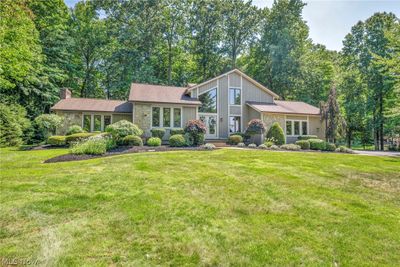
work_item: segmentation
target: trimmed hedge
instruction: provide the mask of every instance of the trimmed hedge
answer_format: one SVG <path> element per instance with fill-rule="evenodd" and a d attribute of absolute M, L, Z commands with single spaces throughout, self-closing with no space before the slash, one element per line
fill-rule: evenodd
<path fill-rule="evenodd" d="M 275 140 L 274 144 L 275 143 L 277 145 L 281 145 L 285 143 L 285 138 L 284 133 L 282 128 L 279 124 L 278 122 L 274 122 L 271 127 L 268 131 L 267 134 L 267 138 Z"/>
<path fill-rule="evenodd" d="M 236 145 L 243 142 L 243 137 L 239 135 L 232 135 L 228 137 L 227 143 L 232 145 Z"/>
<path fill-rule="evenodd" d="M 294 143 L 302 148 L 300 149 L 306 150 L 310 149 L 310 144 L 309 140 L 299 140 Z"/>
<path fill-rule="evenodd" d="M 65 138 L 67 144 L 70 144 L 74 142 L 77 142 L 85 140 L 92 136 L 97 135 L 99 134 L 97 133 L 78 133 L 74 134 L 66 136 L 66 140 Z"/>
<path fill-rule="evenodd" d="M 86 132 L 78 125 L 73 125 L 69 127 L 66 133 L 66 135 L 71 135 L 73 134 Z"/>
<path fill-rule="evenodd" d="M 310 149 L 315 150 L 325 150 L 326 148 L 326 142 L 324 140 L 318 139 L 310 139 L 308 140 L 310 144 Z"/>
<path fill-rule="evenodd" d="M 279 147 L 282 149 L 287 150 L 297 151 L 301 149 L 302 148 L 298 145 L 294 144 L 285 144 Z"/>
<path fill-rule="evenodd" d="M 175 135 L 179 134 L 184 135 L 184 133 L 185 133 L 183 128 L 179 128 L 175 129 L 171 129 L 170 131 L 170 135 L 172 135 L 170 136 Z"/>
<path fill-rule="evenodd" d="M 129 135 L 123 138 L 123 143 L 124 145 L 133 146 L 143 146 L 143 142 L 141 138 L 138 136 L 133 135 Z"/>
<path fill-rule="evenodd" d="M 122 140 L 125 136 L 132 135 L 142 136 L 143 132 L 138 126 L 126 120 L 122 120 L 115 123 L 111 124 L 107 126 L 105 131 L 111 133 L 113 136 L 117 141 Z"/>
<path fill-rule="evenodd" d="M 332 143 L 326 143 L 326 147 L 325 150 L 328 151 L 335 151 L 336 149 L 336 145 Z"/>
<path fill-rule="evenodd" d="M 147 140 L 147 145 L 150 146 L 161 146 L 161 139 L 157 137 L 152 137 Z"/>
<path fill-rule="evenodd" d="M 151 129 L 151 131 L 152 137 L 156 137 L 162 139 L 166 132 L 167 131 L 163 128 L 155 128 Z"/>
<path fill-rule="evenodd" d="M 47 140 L 47 144 L 49 144 L 53 146 L 65 146 L 66 144 L 66 136 L 49 136 Z"/>
<path fill-rule="evenodd" d="M 172 135 L 169 139 L 169 145 L 172 147 L 182 147 L 186 145 L 186 142 L 184 136 L 181 134 L 174 134 L 176 135 Z"/>
<path fill-rule="evenodd" d="M 298 140 L 306 140 L 313 139 L 317 139 L 319 138 L 315 135 L 301 135 L 303 136 L 298 136 Z"/>

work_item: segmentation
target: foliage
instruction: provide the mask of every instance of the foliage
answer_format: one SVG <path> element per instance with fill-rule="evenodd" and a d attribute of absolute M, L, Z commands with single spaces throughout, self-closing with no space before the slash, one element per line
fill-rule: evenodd
<path fill-rule="evenodd" d="M 306 150 L 310 149 L 310 144 L 309 140 L 299 140 L 294 143 L 302 148 L 300 149 Z"/>
<path fill-rule="evenodd" d="M 300 146 L 301 145 L 293 144 L 283 144 L 285 145 L 281 145 L 280 148 L 281 149 L 287 150 L 298 151 L 302 149 Z"/>
<path fill-rule="evenodd" d="M 265 126 L 263 122 L 259 119 L 253 119 L 249 121 L 246 131 L 246 134 L 253 135 L 257 134 L 261 134 L 265 133 Z"/>
<path fill-rule="evenodd" d="M 276 145 L 271 145 L 273 146 L 269 147 L 271 150 L 279 150 L 279 147 Z"/>
<path fill-rule="evenodd" d="M 326 145 L 325 150 L 328 151 L 335 151 L 336 147 L 336 145 L 332 143 L 327 142 Z"/>
<path fill-rule="evenodd" d="M 327 103 L 322 104 L 321 109 L 322 116 L 324 120 L 326 127 L 326 140 L 336 142 L 336 140 L 341 134 L 343 128 L 345 128 L 345 122 L 342 117 L 340 112 L 340 108 L 337 99 L 336 87 L 332 87 L 330 91 Z"/>
<path fill-rule="evenodd" d="M 261 149 L 265 149 L 270 148 L 268 146 L 264 144 L 261 144 L 257 147 Z"/>
<path fill-rule="evenodd" d="M 23 141 L 24 133 L 30 126 L 30 121 L 26 117 L 26 110 L 22 107 L 18 105 L 14 105 L 10 106 L 0 103 L 0 147 L 9 146 L 13 146 L 20 145 Z"/>
<path fill-rule="evenodd" d="M 161 139 L 157 137 L 152 137 L 147 140 L 147 145 L 150 146 L 161 146 Z"/>
<path fill-rule="evenodd" d="M 66 135 L 70 135 L 78 133 L 82 133 L 85 132 L 82 128 L 81 126 L 77 125 L 73 125 L 69 127 L 66 133 Z"/>
<path fill-rule="evenodd" d="M 49 144 L 53 146 L 65 146 L 66 144 L 66 136 L 54 136 L 56 135 L 48 137 L 47 142 L 47 144 Z"/>
<path fill-rule="evenodd" d="M 66 136 L 66 143 L 69 144 L 70 144 L 81 141 L 86 140 L 90 137 L 97 135 L 99 135 L 96 133 L 78 133 L 74 134 Z"/>
<path fill-rule="evenodd" d="M 171 128 L 170 133 L 171 137 L 173 135 L 179 134 L 184 135 L 184 133 L 185 133 L 183 128 L 178 128 L 176 129 L 172 129 Z"/>
<path fill-rule="evenodd" d="M 326 142 L 324 140 L 318 139 L 312 139 L 308 140 L 310 144 L 310 149 L 315 150 L 325 150 L 326 148 Z"/>
<path fill-rule="evenodd" d="M 245 147 L 246 146 L 245 143 L 238 143 L 237 146 L 240 147 Z"/>
<path fill-rule="evenodd" d="M 174 134 L 176 135 L 172 135 L 169 139 L 169 145 L 172 147 L 182 147 L 186 145 L 186 144 L 185 140 L 184 135 L 180 134 Z"/>
<path fill-rule="evenodd" d="M 250 148 L 255 148 L 258 146 L 256 144 L 252 143 L 247 146 Z"/>
<path fill-rule="evenodd" d="M 38 129 L 41 133 L 44 139 L 46 139 L 50 136 L 56 132 L 56 128 L 61 126 L 63 122 L 63 118 L 55 114 L 42 114 L 35 118 L 34 122 Z"/>
<path fill-rule="evenodd" d="M 143 146 L 143 142 L 141 138 L 139 136 L 133 135 L 127 135 L 122 139 L 122 143 L 125 145 L 132 146 Z"/>
<path fill-rule="evenodd" d="M 274 142 L 274 144 L 279 145 L 281 145 L 285 143 L 285 138 L 284 133 L 282 128 L 279 124 L 278 122 L 274 122 L 270 128 L 267 133 L 267 138 L 273 138 Z"/>
<path fill-rule="evenodd" d="M 105 130 L 106 132 L 111 133 L 117 142 L 120 142 L 125 136 L 132 135 L 140 136 L 144 133 L 143 132 L 138 126 L 126 120 L 122 120 L 115 123 L 108 125 Z"/>
<path fill-rule="evenodd" d="M 152 138 L 153 137 L 158 137 L 158 138 L 162 139 L 166 132 L 167 131 L 163 128 L 155 128 L 151 129 Z"/>
<path fill-rule="evenodd" d="M 203 145 L 203 148 L 207 150 L 212 150 L 216 148 L 214 144 L 210 143 L 207 143 Z"/>
<path fill-rule="evenodd" d="M 230 135 L 228 138 L 227 143 L 233 145 L 237 145 L 238 143 L 242 143 L 243 141 L 243 137 L 239 135 Z"/>
<path fill-rule="evenodd" d="M 101 139 L 90 139 L 76 144 L 72 146 L 71 150 L 70 150 L 72 154 L 77 154 L 77 155 L 81 154 L 96 155 L 101 155 L 106 153 L 106 146 L 107 148 L 105 141 Z"/>
<path fill-rule="evenodd" d="M 353 150 L 344 146 L 340 146 L 334 150 L 336 151 L 334 152 L 349 153 L 354 153 Z"/>
<path fill-rule="evenodd" d="M 265 140 L 264 145 L 266 145 L 267 148 L 268 146 L 268 148 L 272 146 L 273 144 L 274 146 L 274 142 L 272 141 L 266 141 Z"/>
<path fill-rule="evenodd" d="M 205 135 L 206 131 L 206 127 L 204 123 L 200 120 L 189 120 L 187 124 L 184 129 L 185 133 L 185 138 L 187 142 L 187 145 L 191 146 L 192 145 L 197 146 L 203 144 L 204 142 Z"/>
<path fill-rule="evenodd" d="M 303 136 L 298 136 L 298 140 L 306 140 L 313 139 L 317 139 L 319 138 L 315 135 L 301 135 Z"/>

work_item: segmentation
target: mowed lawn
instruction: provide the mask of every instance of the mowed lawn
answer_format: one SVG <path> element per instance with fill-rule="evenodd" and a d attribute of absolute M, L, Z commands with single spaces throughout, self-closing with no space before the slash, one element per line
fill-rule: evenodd
<path fill-rule="evenodd" d="M 223 149 L 212 151 L 193 151 L 132 154 L 75 162 L 43 164 L 43 160 L 66 153 L 65 149 L 41 151 L 21 151 L 1 149 L 1 170 L 0 257 L 36 259 L 43 265 L 129 265 L 133 266 L 152 265 L 324 265 L 332 266 L 377 265 L 400 265 L 400 158 L 321 153 L 300 153 Z"/>

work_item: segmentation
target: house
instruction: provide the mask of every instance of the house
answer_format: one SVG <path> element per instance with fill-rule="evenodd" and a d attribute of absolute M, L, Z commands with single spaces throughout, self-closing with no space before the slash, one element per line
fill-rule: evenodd
<path fill-rule="evenodd" d="M 59 133 L 64 133 L 68 127 L 75 124 L 80 125 L 87 131 L 103 131 L 107 125 L 123 119 L 136 123 L 149 137 L 151 128 L 165 128 L 168 132 L 164 138 L 168 138 L 170 129 L 177 128 L 183 128 L 188 121 L 194 119 L 201 119 L 207 125 L 206 139 L 225 139 L 233 132 L 244 132 L 248 123 L 252 119 L 261 119 L 269 129 L 273 122 L 278 122 L 284 130 L 287 143 L 296 142 L 298 135 L 315 135 L 324 139 L 325 132 L 324 123 L 321 122 L 320 109 L 303 102 L 287 101 L 279 101 L 279 96 L 238 69 L 235 69 L 200 84 L 192 84 L 187 87 L 179 87 L 133 83 L 131 85 L 128 101 L 123 101 L 81 98 L 72 98 L 69 89 L 63 89 L 61 93 L 61 100 L 50 109 L 59 115 L 64 116 L 65 120 L 64 126 L 58 129 Z"/>

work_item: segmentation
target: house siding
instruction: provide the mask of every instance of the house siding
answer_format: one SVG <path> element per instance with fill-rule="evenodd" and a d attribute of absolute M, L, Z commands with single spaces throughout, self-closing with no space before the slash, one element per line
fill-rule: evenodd
<path fill-rule="evenodd" d="M 196 119 L 196 113 L 197 107 L 183 107 L 182 112 L 182 128 L 185 127 L 185 126 L 189 120 L 193 120 Z"/>
<path fill-rule="evenodd" d="M 319 116 L 310 116 L 309 119 L 309 125 L 310 135 L 315 135 L 319 138 L 324 140 L 325 138 L 325 123 L 322 121 L 321 120 Z"/>

